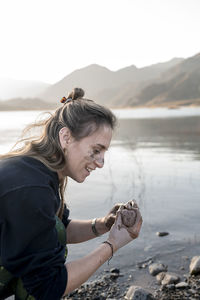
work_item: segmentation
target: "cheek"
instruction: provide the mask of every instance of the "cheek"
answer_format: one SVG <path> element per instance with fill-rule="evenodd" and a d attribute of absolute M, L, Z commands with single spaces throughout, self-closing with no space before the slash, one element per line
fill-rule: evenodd
<path fill-rule="evenodd" d="M 88 154 L 84 156 L 84 161 L 88 163 L 90 163 L 92 160 L 90 156 L 90 154 L 89 156 Z"/>

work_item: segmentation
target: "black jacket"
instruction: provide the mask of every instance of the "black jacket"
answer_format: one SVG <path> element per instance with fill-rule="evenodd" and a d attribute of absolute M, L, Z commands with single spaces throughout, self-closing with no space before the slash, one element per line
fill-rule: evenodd
<path fill-rule="evenodd" d="M 65 290 L 67 282 L 67 274 L 64 256 L 64 247 L 59 243 L 55 226 L 55 216 L 60 204 L 60 199 L 58 190 L 59 184 L 57 173 L 50 170 L 43 164 L 39 161 L 30 157 L 23 156 L 19 157 L 14 157 L 0 161 L 0 256 L 2 261 L 2 265 L 16 277 L 21 277 L 27 291 L 37 299 L 44 300 L 56 300 L 61 298 Z M 65 208 L 63 219 L 63 223 L 67 226 L 69 222 L 69 211 Z"/>

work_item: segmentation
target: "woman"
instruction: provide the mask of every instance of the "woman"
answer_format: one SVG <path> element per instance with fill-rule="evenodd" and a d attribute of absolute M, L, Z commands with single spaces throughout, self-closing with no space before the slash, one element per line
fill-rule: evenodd
<path fill-rule="evenodd" d="M 97 104 L 91 100 L 84 99 L 84 90 L 76 88 L 67 97 L 62 99 L 63 106 L 59 108 L 46 120 L 31 127 L 43 127 L 43 133 L 38 137 L 27 138 L 23 140 L 24 144 L 21 148 L 1 156 L 0 171 L 0 252 L 2 269 L 10 275 L 9 279 L 3 287 L 1 299 L 9 294 L 11 287 L 19 299 L 24 298 L 18 292 L 20 283 L 25 288 L 23 292 L 28 292 L 30 299 L 54 300 L 58 299 L 72 291 L 84 282 L 105 262 L 119 249 L 138 236 L 142 222 L 141 214 L 136 206 L 137 218 L 131 235 L 127 228 L 121 226 L 121 217 L 118 204 L 103 218 L 85 221 L 69 219 L 69 212 L 64 203 L 64 192 L 68 176 L 81 184 L 96 168 L 102 168 L 104 164 L 104 155 L 109 147 L 112 136 L 112 132 L 116 124 L 116 119 L 110 110 Z M 65 262 L 65 247 L 59 237 L 59 233 L 56 226 L 56 214 L 61 219 L 66 229 L 66 244 L 83 242 L 110 231 L 107 240 L 86 256 L 78 260 L 70 262 Z M 20 278 L 21 281 L 16 283 L 16 278 Z"/>

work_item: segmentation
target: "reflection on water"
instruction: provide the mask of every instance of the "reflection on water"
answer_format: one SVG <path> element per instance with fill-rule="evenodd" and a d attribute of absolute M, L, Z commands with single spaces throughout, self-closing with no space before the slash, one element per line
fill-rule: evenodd
<path fill-rule="evenodd" d="M 121 119 L 146 119 L 151 118 L 149 119 L 156 118 L 175 118 L 193 116 L 199 116 L 200 114 L 200 107 L 184 107 L 177 109 L 157 108 L 150 109 L 148 108 L 131 109 L 127 109 L 121 110 L 123 109 L 118 109 L 114 110 L 116 115 Z"/>
<path fill-rule="evenodd" d="M 153 117 L 154 109 L 150 117 L 151 110 L 149 110 L 146 119 L 144 113 L 142 118 L 136 118 L 136 112 L 132 110 L 133 118 L 129 118 L 132 111 L 128 111 L 126 117 L 120 120 L 109 151 L 106 155 L 106 162 L 105 167 L 92 173 L 82 185 L 70 180 L 66 195 L 72 218 L 80 218 L 84 219 L 103 216 L 116 202 L 125 202 L 134 197 L 139 203 L 142 211 L 144 222 L 140 238 L 133 244 L 128 245 L 126 249 L 121 251 L 118 255 L 122 255 L 123 251 L 131 251 L 136 248 L 141 249 L 158 242 L 158 238 L 154 233 L 158 231 L 169 231 L 170 235 L 161 241 L 168 244 L 173 241 L 199 239 L 200 226 L 199 222 L 200 200 L 200 120 L 199 116 L 194 116 L 194 109 L 189 116 L 180 116 L 180 109 L 177 117 L 168 117 L 169 110 L 167 110 L 163 118 Z M 38 112 L 0 112 L 0 153 L 7 151 L 20 135 L 20 131 L 25 123 L 33 121 Z M 102 240 L 101 239 L 84 243 L 81 247 L 71 246 L 70 257 L 75 258 L 86 253 Z M 4 122 L 10 118 L 9 124 Z"/>
<path fill-rule="evenodd" d="M 156 119 L 131 119 L 121 120 L 117 131 L 115 135 L 115 144 L 119 143 L 123 143 L 123 145 L 131 145 L 138 148 L 142 147 L 151 148 L 163 148 L 168 149 L 172 151 L 178 152 L 182 152 L 188 151 L 195 156 L 200 153 L 200 117 L 184 117 L 186 118 Z"/>

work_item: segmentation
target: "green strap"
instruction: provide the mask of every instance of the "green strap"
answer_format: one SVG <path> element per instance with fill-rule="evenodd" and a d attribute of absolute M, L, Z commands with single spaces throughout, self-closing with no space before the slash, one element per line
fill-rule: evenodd
<path fill-rule="evenodd" d="M 9 283 L 10 295 L 14 294 L 15 295 L 21 300 L 35 300 L 35 298 L 27 293 L 26 289 L 24 288 L 23 283 L 21 279 L 15 277 L 3 267 L 1 261 L 1 257 L 0 260 L 0 297 L 3 292 L 4 292 L 7 287 L 8 289 L 8 285 Z M 58 239 L 61 244 L 61 245 L 65 246 L 65 258 L 67 257 L 68 249 L 67 251 L 66 240 L 66 232 L 65 227 L 61 220 L 56 216 L 56 226 L 58 237 Z"/>

